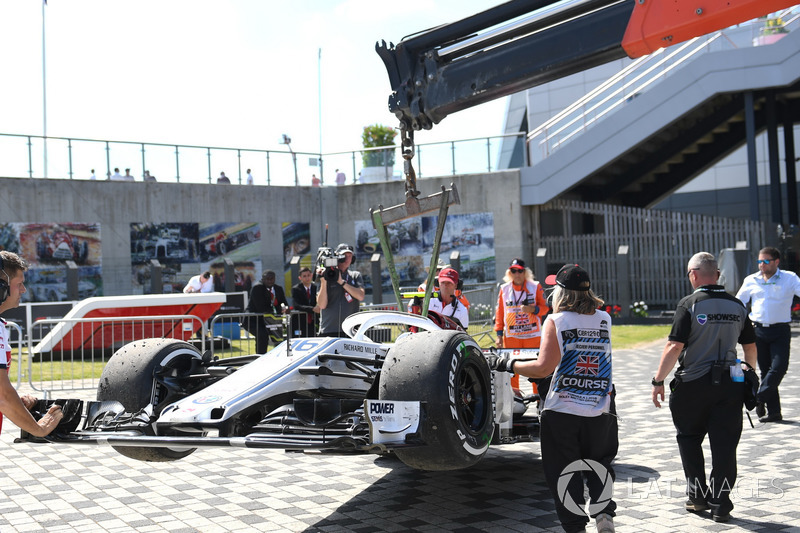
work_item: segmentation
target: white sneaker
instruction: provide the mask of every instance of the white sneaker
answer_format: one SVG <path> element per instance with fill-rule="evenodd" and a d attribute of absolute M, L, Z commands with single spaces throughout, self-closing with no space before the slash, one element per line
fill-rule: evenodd
<path fill-rule="evenodd" d="M 597 529 L 598 533 L 614 533 L 615 529 L 612 516 L 608 514 L 603 513 L 596 516 L 596 521 Z"/>

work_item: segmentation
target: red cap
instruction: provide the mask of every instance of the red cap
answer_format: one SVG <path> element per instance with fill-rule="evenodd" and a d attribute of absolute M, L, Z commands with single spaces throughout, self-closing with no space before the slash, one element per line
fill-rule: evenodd
<path fill-rule="evenodd" d="M 438 279 L 441 284 L 441 280 L 447 280 L 457 285 L 459 280 L 459 276 L 456 270 L 452 268 L 443 268 L 438 275 Z"/>

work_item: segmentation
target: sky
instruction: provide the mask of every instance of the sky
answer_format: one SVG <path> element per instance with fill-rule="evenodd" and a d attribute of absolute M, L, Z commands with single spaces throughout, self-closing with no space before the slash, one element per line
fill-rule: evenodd
<path fill-rule="evenodd" d="M 295 0 L 288 3 L 270 0 L 50 0 L 45 8 L 46 124 L 47 136 L 278 150 L 286 150 L 280 143 L 282 134 L 287 134 L 297 152 L 317 152 L 321 149 L 325 153 L 359 149 L 362 127 L 375 123 L 396 126 L 398 121 L 388 110 L 389 82 L 384 66 L 374 49 L 377 40 L 398 42 L 403 36 L 466 17 L 498 4 L 500 0 L 407 0 L 398 3 L 379 0 Z M 42 4 L 36 0 L 4 0 L 0 5 L 0 63 L 4 81 L 0 86 L 0 133 L 42 135 L 44 131 L 42 85 Z M 430 131 L 416 132 L 416 143 L 501 135 L 506 103 L 500 99 L 447 117 Z"/>

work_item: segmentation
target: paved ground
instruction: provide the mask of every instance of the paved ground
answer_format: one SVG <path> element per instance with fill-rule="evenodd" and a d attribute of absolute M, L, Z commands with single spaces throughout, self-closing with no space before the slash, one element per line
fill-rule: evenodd
<path fill-rule="evenodd" d="M 551 498 L 544 485 L 538 443 L 493 448 L 480 464 L 469 470 L 445 473 L 416 472 L 396 460 L 369 456 L 342 457 L 226 449 L 205 449 L 175 463 L 142 463 L 120 456 L 109 447 L 78 447 L 13 443 L 17 430 L 8 421 L 1 437 L 5 464 L 0 471 L 0 532 L 219 532 L 282 531 L 296 532 L 459 531 L 559 531 Z M 640 349 L 615 352 L 614 364 L 620 414 L 621 448 L 616 462 L 617 478 L 613 493 L 618 504 L 617 531 L 800 531 L 800 443 L 797 438 L 800 415 L 800 384 L 795 378 L 799 363 L 796 359 L 782 387 L 784 423 L 746 425 L 739 449 L 739 482 L 735 490 L 733 520 L 727 524 L 713 524 L 708 514 L 693 515 L 683 511 L 684 487 L 669 409 L 656 410 L 650 401 L 650 379 L 656 367 L 661 345 Z M 795 355 L 800 349 L 800 336 L 792 339 Z M 85 390 L 62 397 L 89 397 Z"/>

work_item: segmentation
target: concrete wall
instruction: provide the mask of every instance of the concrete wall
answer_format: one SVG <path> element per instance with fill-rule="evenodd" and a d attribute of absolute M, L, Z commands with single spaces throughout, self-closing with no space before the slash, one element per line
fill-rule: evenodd
<path fill-rule="evenodd" d="M 91 222 L 100 223 L 104 295 L 131 294 L 130 224 L 138 222 L 258 222 L 261 227 L 261 256 L 264 268 L 282 271 L 283 259 L 281 222 L 310 222 L 313 251 L 322 244 L 325 223 L 329 224 L 328 244 L 333 246 L 342 241 L 355 242 L 354 221 L 369 219 L 369 208 L 382 204 L 387 207 L 404 203 L 404 182 L 393 182 L 321 188 L 127 182 L 73 180 L 0 178 L 0 222 Z M 431 194 L 454 182 L 463 203 L 450 209 L 452 214 L 493 212 L 498 273 L 504 271 L 510 259 L 517 256 L 529 257 L 530 245 L 524 242 L 522 230 L 530 225 L 519 206 L 519 172 L 511 171 L 419 180 L 418 187 L 424 195 Z"/>

